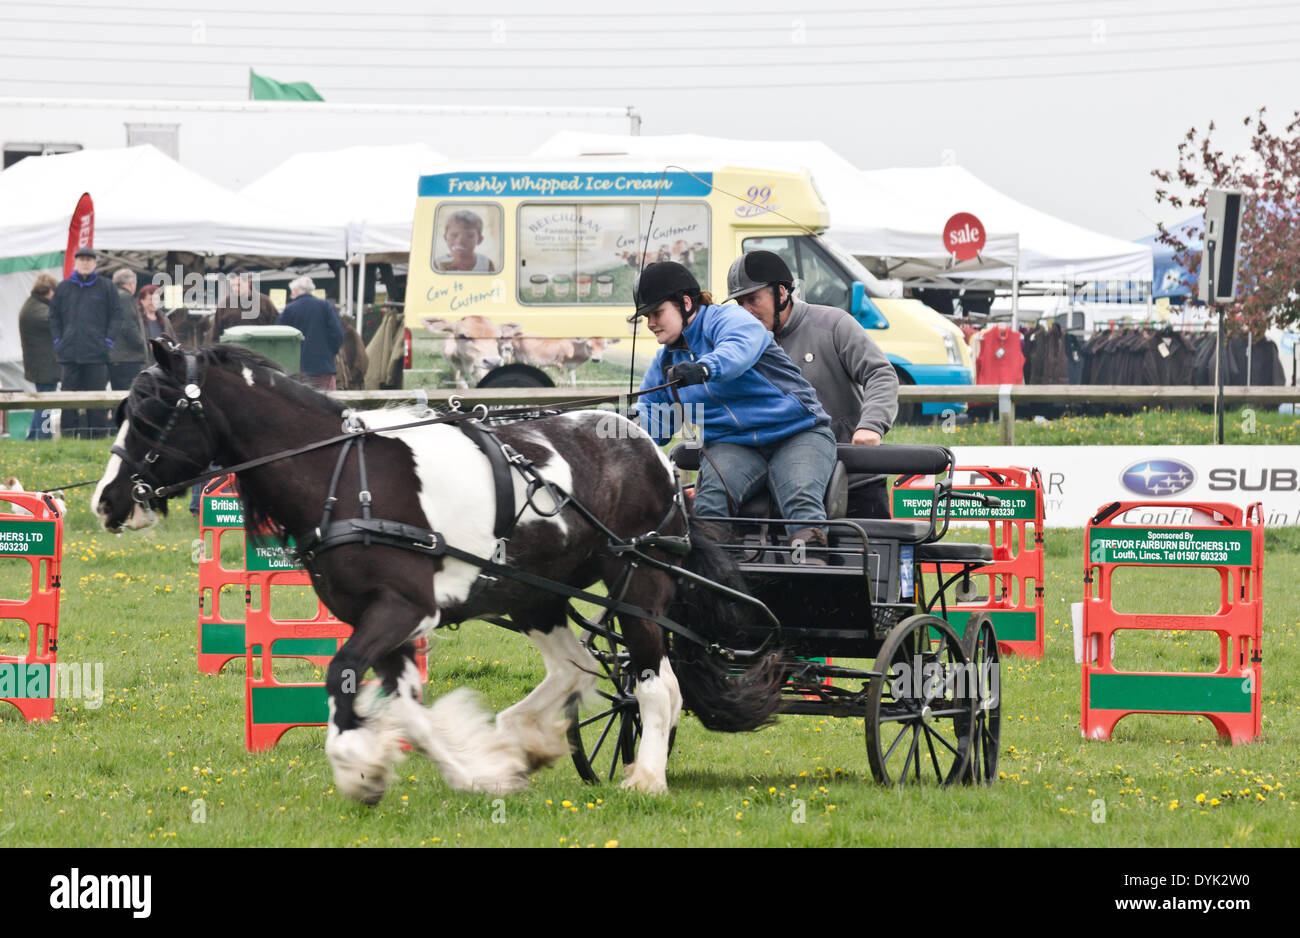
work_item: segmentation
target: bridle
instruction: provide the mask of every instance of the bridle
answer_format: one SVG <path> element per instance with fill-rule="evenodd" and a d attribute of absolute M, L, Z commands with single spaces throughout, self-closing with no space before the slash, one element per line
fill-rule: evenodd
<path fill-rule="evenodd" d="M 178 391 L 177 401 L 170 409 L 158 435 L 150 440 L 133 420 L 131 429 L 149 441 L 151 447 L 141 461 L 137 461 L 121 446 L 114 444 L 111 449 L 133 473 L 130 479 L 132 500 L 144 508 L 159 499 L 159 489 L 167 488 L 157 479 L 153 469 L 181 416 L 186 413 L 192 414 L 215 450 L 215 439 L 201 400 L 201 382 L 197 355 L 187 351 L 184 355 L 186 374 L 184 386 L 180 385 L 157 363 L 143 372 L 149 374 L 161 385 Z M 124 415 L 129 421 L 137 408 L 129 407 L 129 397 L 123 401 Z M 207 468 L 206 460 L 201 462 L 186 454 L 177 452 L 181 457 L 193 461 L 200 470 Z"/>

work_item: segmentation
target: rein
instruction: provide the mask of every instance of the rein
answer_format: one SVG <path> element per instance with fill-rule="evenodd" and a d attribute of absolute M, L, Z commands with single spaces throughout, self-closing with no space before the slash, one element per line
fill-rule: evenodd
<path fill-rule="evenodd" d="M 493 412 L 482 404 L 467 412 L 459 411 L 459 401 L 453 399 L 453 411 L 448 414 L 380 429 L 372 429 L 358 426 L 338 435 L 293 449 L 281 451 L 232 466 L 208 471 L 179 482 L 158 486 L 151 485 L 142 478 L 148 472 L 119 447 L 114 446 L 112 452 L 135 471 L 133 499 L 142 504 L 152 498 L 170 498 L 196 484 L 284 459 L 290 458 L 360 437 L 464 420 L 473 417 L 483 420 L 494 420 L 562 413 L 604 403 L 615 403 L 672 387 L 671 382 L 624 395 L 589 398 L 554 407 L 533 406 Z M 155 445 L 161 445 L 174 426 L 182 410 L 191 407 L 210 436 L 199 400 L 199 389 L 196 356 L 186 354 L 187 381 L 175 408 Z M 53 492 L 97 484 L 98 478 L 38 489 Z M 145 462 L 151 464 L 157 457 L 152 453 L 145 457 Z"/>

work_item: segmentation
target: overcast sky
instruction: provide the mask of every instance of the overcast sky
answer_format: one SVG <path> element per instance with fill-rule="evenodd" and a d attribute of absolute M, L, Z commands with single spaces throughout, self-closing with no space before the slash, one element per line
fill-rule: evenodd
<path fill-rule="evenodd" d="M 1293 0 L 974 0 L 859 0 L 819 0 L 709 5 L 672 0 L 640 5 L 559 0 L 541 4 L 496 0 L 461 5 L 413 0 L 233 0 L 223 3 L 171 0 L 0 0 L 0 95 L 246 99 L 249 67 L 282 81 L 309 81 L 330 102 L 636 106 L 644 118 L 642 132 L 823 140 L 860 167 L 922 166 L 955 161 L 1020 201 L 1087 227 L 1131 240 L 1152 231 L 1156 217 L 1176 221 L 1155 206 L 1151 168 L 1175 166 L 1176 146 L 1188 128 L 1216 121 L 1224 150 L 1243 148 L 1242 117 L 1265 105 L 1279 128 L 1300 104 L 1300 4 Z"/>

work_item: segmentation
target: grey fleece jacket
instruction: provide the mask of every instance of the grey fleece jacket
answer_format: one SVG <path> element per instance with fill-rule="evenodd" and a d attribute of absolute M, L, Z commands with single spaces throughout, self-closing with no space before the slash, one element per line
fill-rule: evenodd
<path fill-rule="evenodd" d="M 892 426 L 898 411 L 898 377 L 886 355 L 852 316 L 840 308 L 809 304 L 796 298 L 784 315 L 776 339 L 816 391 L 822 405 L 832 418 L 831 428 L 839 443 L 850 443 L 857 428 L 870 429 L 884 436 Z"/>

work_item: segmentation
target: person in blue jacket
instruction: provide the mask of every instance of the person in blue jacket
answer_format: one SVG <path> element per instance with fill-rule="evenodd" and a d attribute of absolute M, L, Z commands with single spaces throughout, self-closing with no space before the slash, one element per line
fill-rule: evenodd
<path fill-rule="evenodd" d="M 313 296 L 314 282 L 304 275 L 290 282 L 291 298 L 278 318 L 277 324 L 296 327 L 304 336 L 300 356 L 300 368 L 309 386 L 321 391 L 337 390 L 335 360 L 343 339 L 343 327 L 335 307 L 329 301 Z"/>
<path fill-rule="evenodd" d="M 695 492 L 694 513 L 702 517 L 732 516 L 743 502 L 767 484 L 783 517 L 798 523 L 788 526 L 791 542 L 826 546 L 824 495 L 836 461 L 836 440 L 812 386 L 760 322 L 738 305 L 714 305 L 687 268 L 673 261 L 648 264 L 637 283 L 635 321 L 643 316 L 662 347 L 641 383 L 642 391 L 670 382 L 674 387 L 641 395 L 638 411 L 642 426 L 662 445 L 679 427 L 682 408 L 700 425 L 705 454 Z"/>

